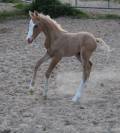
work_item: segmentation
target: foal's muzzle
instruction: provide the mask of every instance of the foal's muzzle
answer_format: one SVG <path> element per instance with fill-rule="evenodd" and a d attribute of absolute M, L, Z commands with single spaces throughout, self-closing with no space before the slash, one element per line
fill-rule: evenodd
<path fill-rule="evenodd" d="M 31 38 L 27 38 L 28 45 L 29 43 L 30 45 L 33 41 L 33 39 Z"/>

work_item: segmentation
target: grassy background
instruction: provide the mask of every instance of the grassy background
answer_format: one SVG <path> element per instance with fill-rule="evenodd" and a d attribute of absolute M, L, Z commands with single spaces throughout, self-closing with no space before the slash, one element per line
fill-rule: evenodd
<path fill-rule="evenodd" d="M 89 13 L 87 13 L 84 11 L 78 10 L 71 7 L 70 6 L 70 5 L 63 4 L 57 0 L 36 0 L 36 4 L 34 1 L 32 4 L 27 4 L 23 2 L 22 2 L 19 0 L 2 0 L 5 2 L 10 2 L 14 3 L 14 7 L 16 8 L 16 11 L 10 11 L 12 12 L 8 11 L 10 12 L 4 11 L 0 12 L 0 20 L 13 18 L 23 18 L 28 17 L 28 11 L 30 10 L 35 11 L 33 10 L 38 10 L 39 12 L 43 12 L 44 14 L 48 14 L 52 17 L 67 16 L 69 16 L 73 18 L 79 18 L 90 19 L 88 18 L 95 19 L 120 19 L 120 15 L 118 15 L 112 14 L 112 12 L 109 14 L 97 14 L 93 15 Z M 55 3 L 58 6 L 54 6 Z M 47 5 L 45 4 L 48 3 Z M 119 1 L 120 1 L 120 0 L 117 0 Z"/>
<path fill-rule="evenodd" d="M 9 3 L 18 3 L 22 1 L 20 0 L 0 0 L 0 2 Z"/>

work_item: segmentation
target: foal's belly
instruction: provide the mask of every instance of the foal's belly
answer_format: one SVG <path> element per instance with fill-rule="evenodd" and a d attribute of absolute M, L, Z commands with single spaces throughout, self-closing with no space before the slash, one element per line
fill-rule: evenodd
<path fill-rule="evenodd" d="M 64 47 L 63 53 L 64 52 L 63 54 L 64 56 L 65 57 L 73 56 L 80 52 L 80 46 L 76 45 L 67 45 L 65 46 Z"/>
<path fill-rule="evenodd" d="M 80 51 L 80 49 L 82 42 L 80 38 L 77 34 L 74 35 L 73 33 L 71 37 L 71 34 L 68 34 L 66 35 L 65 36 L 60 38 L 58 42 L 56 44 L 57 48 L 56 46 L 58 53 L 59 53 L 63 56 L 66 57 L 73 56 L 79 53 Z"/>

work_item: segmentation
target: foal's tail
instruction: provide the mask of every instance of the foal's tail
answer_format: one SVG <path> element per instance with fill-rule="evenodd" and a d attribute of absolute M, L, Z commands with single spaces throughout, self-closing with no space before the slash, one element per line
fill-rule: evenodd
<path fill-rule="evenodd" d="M 103 39 L 99 38 L 96 38 L 97 45 L 98 44 L 100 44 L 100 49 L 104 51 L 106 53 L 107 57 L 106 61 L 107 63 L 110 56 L 110 52 L 113 51 L 109 48 L 111 47 L 109 46 L 105 43 Z M 102 45 L 101 46 L 101 44 L 102 44 Z"/>
<path fill-rule="evenodd" d="M 105 50 L 105 48 L 107 52 L 111 52 L 110 46 L 107 45 L 102 38 L 96 38 L 96 42 L 99 43 L 101 43 L 102 44 L 101 49 Z"/>

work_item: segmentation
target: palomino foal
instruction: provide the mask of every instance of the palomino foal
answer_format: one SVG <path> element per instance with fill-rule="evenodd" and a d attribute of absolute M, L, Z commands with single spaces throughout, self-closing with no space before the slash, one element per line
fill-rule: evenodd
<path fill-rule="evenodd" d="M 66 31 L 56 22 L 48 16 L 46 16 L 35 11 L 34 13 L 30 12 L 29 13 L 29 14 L 31 18 L 29 25 L 29 30 L 27 38 L 28 43 L 32 43 L 33 40 L 37 37 L 40 32 L 43 32 L 46 38 L 44 45 L 47 50 L 46 54 L 38 61 L 35 67 L 33 77 L 31 83 L 32 88 L 34 86 L 36 77 L 37 71 L 41 64 L 51 58 L 52 60 L 46 73 L 46 81 L 45 86 L 44 97 L 47 97 L 48 85 L 48 80 L 52 71 L 59 61 L 64 57 L 76 56 L 77 59 L 81 62 L 83 69 L 83 74 L 82 79 L 80 85 L 77 90 L 75 95 L 72 100 L 75 102 L 79 101 L 82 91 L 89 76 L 91 71 L 92 63 L 90 60 L 90 58 L 93 52 L 96 48 L 97 46 L 97 42 L 99 41 L 103 42 L 100 39 L 96 38 L 90 33 L 86 32 L 70 33 Z"/>

